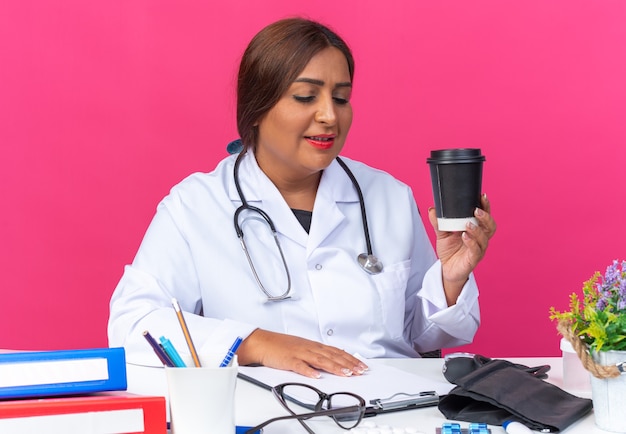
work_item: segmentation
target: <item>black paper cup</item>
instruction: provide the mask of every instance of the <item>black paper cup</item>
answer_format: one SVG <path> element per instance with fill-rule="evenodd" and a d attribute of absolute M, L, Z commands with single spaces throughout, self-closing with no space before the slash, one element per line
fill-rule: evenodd
<path fill-rule="evenodd" d="M 446 149 L 442 150 L 433 150 L 427 161 L 430 167 L 432 186 L 439 231 L 465 231 L 468 221 L 477 225 L 477 220 L 473 217 L 475 208 L 480 207 L 480 199 L 482 187 L 482 171 L 485 158 L 480 149 Z"/>

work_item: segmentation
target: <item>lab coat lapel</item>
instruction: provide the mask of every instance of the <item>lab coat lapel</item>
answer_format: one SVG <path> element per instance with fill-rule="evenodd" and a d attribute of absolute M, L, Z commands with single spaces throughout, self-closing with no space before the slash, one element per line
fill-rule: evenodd
<path fill-rule="evenodd" d="M 239 174 L 239 181 L 245 198 L 249 205 L 255 206 L 260 208 L 267 213 L 272 220 L 278 233 L 290 239 L 304 247 L 307 246 L 308 236 L 278 190 L 268 177 L 261 170 L 252 154 L 248 154 L 244 158 L 240 165 Z M 239 202 L 239 197 L 233 183 L 229 193 L 232 200 Z"/>
<path fill-rule="evenodd" d="M 335 160 L 323 172 L 316 196 L 310 233 L 306 233 L 276 187 L 266 175 L 262 172 L 253 156 L 248 153 L 241 163 L 239 173 L 239 180 L 244 195 L 249 204 L 263 209 L 273 221 L 278 233 L 307 248 L 307 252 L 311 252 L 321 244 L 346 218 L 337 205 L 338 202 L 358 202 L 358 196 L 348 176 Z M 240 200 L 233 182 L 229 191 L 230 198 L 238 205 Z"/>
<path fill-rule="evenodd" d="M 340 202 L 358 202 L 358 196 L 349 178 L 345 172 L 336 161 L 333 161 L 329 167 L 325 169 L 321 178 L 317 193 L 313 212 L 313 216 L 307 249 L 309 253 L 318 247 L 346 218 L 344 214 L 336 204 Z"/>

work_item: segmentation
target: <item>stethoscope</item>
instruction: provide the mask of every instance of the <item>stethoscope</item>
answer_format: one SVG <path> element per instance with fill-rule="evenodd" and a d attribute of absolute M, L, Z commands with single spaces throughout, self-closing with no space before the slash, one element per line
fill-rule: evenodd
<path fill-rule="evenodd" d="M 280 244 L 275 226 L 272 220 L 266 212 L 259 208 L 248 204 L 242 191 L 239 181 L 239 166 L 241 162 L 243 154 L 239 153 L 234 166 L 233 173 L 235 186 L 241 201 L 242 205 L 237 208 L 234 214 L 234 227 L 250 267 L 256 280 L 258 285 L 269 301 L 278 301 L 290 298 L 291 286 L 291 278 L 289 270 L 282 248 Z M 243 231 L 239 223 L 239 215 L 245 210 L 259 214 L 265 220 L 269 227 L 280 254 L 281 259 L 287 276 L 287 289 L 281 294 L 276 296 L 270 293 L 264 286 L 259 277 L 246 245 Z M 341 158 L 336 157 L 336 160 L 346 173 L 350 179 L 357 193 L 359 201 L 367 252 L 358 255 L 357 261 L 363 270 L 369 274 L 375 275 L 381 273 L 383 269 L 383 264 L 373 255 L 364 202 L 363 195 L 359 185 L 354 175 Z M 230 153 L 235 153 L 241 151 L 241 145 L 237 141 L 229 143 L 227 148 Z"/>

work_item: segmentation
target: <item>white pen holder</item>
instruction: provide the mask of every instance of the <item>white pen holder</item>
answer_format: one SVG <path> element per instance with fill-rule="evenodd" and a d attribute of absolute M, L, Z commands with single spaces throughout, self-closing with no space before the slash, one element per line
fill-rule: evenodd
<path fill-rule="evenodd" d="M 172 434 L 235 434 L 235 415 L 234 411 L 236 383 L 238 368 L 237 355 L 234 356 L 229 366 L 220 368 L 219 365 L 225 355 L 223 354 L 213 354 L 199 356 L 202 367 L 195 367 L 191 357 L 182 357 L 188 367 L 183 368 L 173 367 L 165 367 L 169 396 L 169 400 L 171 427 Z"/>

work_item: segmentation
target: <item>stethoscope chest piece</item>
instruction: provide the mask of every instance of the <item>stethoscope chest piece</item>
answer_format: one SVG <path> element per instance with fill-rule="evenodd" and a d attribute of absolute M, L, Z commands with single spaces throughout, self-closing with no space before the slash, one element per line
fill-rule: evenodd
<path fill-rule="evenodd" d="M 362 253 L 358 256 L 357 260 L 360 265 L 367 273 L 372 274 L 378 274 L 382 272 L 383 266 L 382 262 L 377 259 L 373 254 Z"/>

